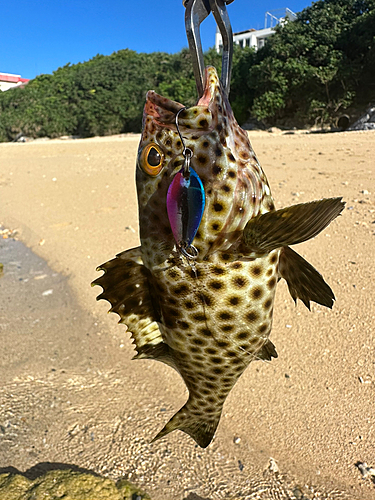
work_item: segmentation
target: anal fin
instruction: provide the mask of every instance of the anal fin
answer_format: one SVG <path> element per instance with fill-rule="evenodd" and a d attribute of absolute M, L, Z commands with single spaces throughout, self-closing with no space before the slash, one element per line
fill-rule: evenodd
<path fill-rule="evenodd" d="M 256 354 L 256 359 L 267 361 L 271 361 L 273 356 L 273 358 L 277 358 L 278 356 L 277 352 L 276 351 L 275 345 L 268 339 L 262 347 Z"/>
<path fill-rule="evenodd" d="M 278 210 L 265 213 L 253 218 L 249 220 L 243 231 L 243 242 L 247 251 L 259 253 L 266 253 L 278 248 L 300 243 L 314 237 L 318 234 L 334 220 L 342 211 L 345 205 L 341 198 L 329 198 L 291 206 Z"/>
<path fill-rule="evenodd" d="M 301 256 L 289 247 L 285 247 L 280 251 L 279 270 L 280 274 L 287 282 L 290 293 L 295 302 L 299 298 L 310 311 L 310 300 L 332 309 L 335 298 L 334 294 L 319 272 Z"/>

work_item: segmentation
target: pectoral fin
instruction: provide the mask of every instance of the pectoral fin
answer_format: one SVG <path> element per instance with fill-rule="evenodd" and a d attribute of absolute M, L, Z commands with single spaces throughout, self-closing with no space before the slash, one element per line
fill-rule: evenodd
<path fill-rule="evenodd" d="M 268 212 L 253 218 L 247 224 L 243 232 L 243 244 L 249 252 L 266 253 L 278 248 L 300 243 L 314 237 L 326 227 L 341 213 L 345 205 L 341 198 L 330 198 L 296 205 L 275 211 Z"/>
<path fill-rule="evenodd" d="M 280 253 L 279 268 L 280 275 L 287 281 L 290 294 L 296 303 L 298 297 L 306 306 L 310 311 L 310 300 L 327 307 L 332 308 L 335 297 L 330 287 L 324 280 L 322 276 L 316 269 L 297 253 L 289 247 L 284 247 Z"/>
<path fill-rule="evenodd" d="M 120 317 L 120 323 L 124 323 L 128 328 L 136 345 L 137 359 L 148 358 L 156 359 L 172 366 L 168 346 L 164 343 L 159 326 L 160 318 L 157 297 L 152 292 L 150 273 L 143 264 L 140 247 L 119 253 L 115 258 L 99 266 L 97 270 L 101 270 L 105 273 L 95 280 L 91 285 L 99 285 L 103 288 L 103 292 L 96 299 L 104 299 L 110 302 L 111 306 L 110 312 L 116 312 Z"/>

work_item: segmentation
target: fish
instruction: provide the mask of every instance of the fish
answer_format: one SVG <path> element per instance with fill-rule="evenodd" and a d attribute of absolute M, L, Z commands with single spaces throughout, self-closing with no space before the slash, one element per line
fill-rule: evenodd
<path fill-rule="evenodd" d="M 215 68 L 209 65 L 205 70 L 205 91 L 195 106 L 188 108 L 153 91 L 147 92 L 136 169 L 136 180 L 139 215 L 140 246 L 121 252 L 113 259 L 99 266 L 96 270 L 105 272 L 92 283 L 101 286 L 103 291 L 97 298 L 107 300 L 131 334 L 137 353 L 133 359 L 152 359 L 164 363 L 179 373 L 188 389 L 188 401 L 163 427 L 153 441 L 177 429 L 191 436 L 200 447 L 206 448 L 214 437 L 227 396 L 248 365 L 255 360 L 269 361 L 279 356 L 270 338 L 276 287 L 279 280 L 284 279 L 295 302 L 299 299 L 310 309 L 311 300 L 332 309 L 335 297 L 330 287 L 316 269 L 290 247 L 314 237 L 330 224 L 343 210 L 345 204 L 340 197 L 317 200 L 276 210 L 267 179 L 253 150 L 247 133 L 238 125 Z"/>

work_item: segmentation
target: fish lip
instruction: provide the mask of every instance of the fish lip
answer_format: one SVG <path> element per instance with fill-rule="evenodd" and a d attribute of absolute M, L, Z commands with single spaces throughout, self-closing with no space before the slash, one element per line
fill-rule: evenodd
<path fill-rule="evenodd" d="M 205 82 L 204 91 L 202 97 L 198 101 L 196 106 L 206 106 L 208 107 L 213 100 L 217 92 L 218 87 L 220 90 L 220 85 L 217 74 L 216 69 L 212 66 L 207 66 L 205 69 Z M 214 78 L 214 82 L 211 82 L 210 76 L 212 75 Z M 216 84 L 216 80 L 217 82 L 219 85 Z"/>
<path fill-rule="evenodd" d="M 164 97 L 152 90 L 149 90 L 146 95 L 146 102 L 144 110 L 144 114 L 150 116 L 154 117 L 161 124 L 165 124 L 174 123 L 176 114 L 183 108 L 185 108 L 185 106 L 178 102 Z"/>

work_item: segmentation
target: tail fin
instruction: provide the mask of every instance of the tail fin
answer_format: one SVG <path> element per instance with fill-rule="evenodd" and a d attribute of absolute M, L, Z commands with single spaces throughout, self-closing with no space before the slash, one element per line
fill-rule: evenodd
<path fill-rule="evenodd" d="M 201 448 L 206 448 L 211 442 L 213 438 L 221 416 L 221 411 L 213 415 L 208 415 L 202 411 L 201 415 L 196 415 L 189 411 L 188 406 L 189 400 L 169 421 L 159 433 L 155 437 L 152 441 L 153 442 L 165 436 L 175 430 L 180 430 L 192 437 Z"/>
<path fill-rule="evenodd" d="M 298 297 L 310 310 L 310 300 L 327 307 L 332 308 L 335 297 L 331 289 L 317 270 L 297 253 L 289 247 L 284 247 L 280 254 L 280 274 L 287 282 L 290 294 L 296 303 Z"/>

